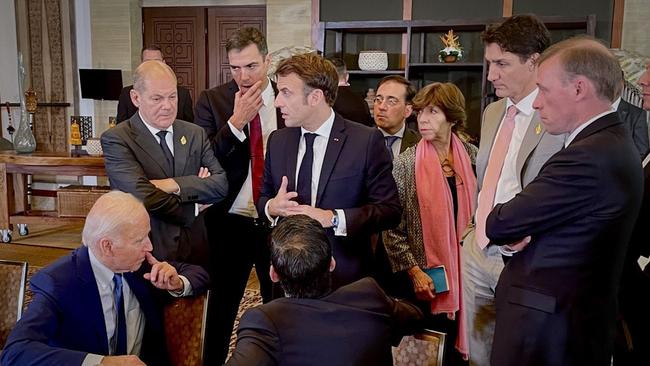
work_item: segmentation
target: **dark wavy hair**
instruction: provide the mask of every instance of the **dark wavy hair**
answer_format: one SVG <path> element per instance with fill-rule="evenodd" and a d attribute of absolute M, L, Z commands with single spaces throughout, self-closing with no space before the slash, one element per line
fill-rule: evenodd
<path fill-rule="evenodd" d="M 485 44 L 496 43 L 504 51 L 510 52 L 519 56 L 523 63 L 532 55 L 536 53 L 541 54 L 550 44 L 550 33 L 542 21 L 537 16 L 530 14 L 523 14 L 510 17 L 500 24 L 490 26 L 481 35 L 482 39 Z"/>

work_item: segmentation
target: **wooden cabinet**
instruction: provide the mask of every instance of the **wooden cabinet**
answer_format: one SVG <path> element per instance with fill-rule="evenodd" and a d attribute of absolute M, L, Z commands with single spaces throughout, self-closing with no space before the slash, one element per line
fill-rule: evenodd
<path fill-rule="evenodd" d="M 468 115 L 467 128 L 469 134 L 478 139 L 480 131 L 480 115 L 485 106 L 496 99 L 490 84 L 487 80 L 487 68 L 483 58 L 484 46 L 480 36 L 489 24 L 498 23 L 502 19 L 473 19 L 465 20 L 432 21 L 428 20 L 320 22 L 317 48 L 327 57 L 336 56 L 342 57 L 348 66 L 351 88 L 364 97 L 369 88 L 375 88 L 380 79 L 387 75 L 394 74 L 404 75 L 418 88 L 435 81 L 455 83 L 465 95 Z M 576 34 L 585 34 L 595 35 L 596 16 L 591 15 L 586 17 L 541 17 L 551 33 L 552 42 L 556 42 Z M 458 37 L 463 48 L 463 59 L 454 63 L 438 62 L 438 51 L 444 47 L 439 38 L 451 28 Z M 363 71 L 358 68 L 358 53 L 363 50 L 382 50 L 388 53 L 388 69 L 381 71 Z"/>

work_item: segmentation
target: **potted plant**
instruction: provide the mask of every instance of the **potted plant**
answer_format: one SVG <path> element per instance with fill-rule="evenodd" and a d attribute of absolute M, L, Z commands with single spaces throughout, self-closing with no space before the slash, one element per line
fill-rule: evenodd
<path fill-rule="evenodd" d="M 459 42 L 459 37 L 454 34 L 453 30 L 449 30 L 445 35 L 440 37 L 441 40 L 445 48 L 439 51 L 438 58 L 440 62 L 451 63 L 455 62 L 462 59 L 462 48 Z"/>

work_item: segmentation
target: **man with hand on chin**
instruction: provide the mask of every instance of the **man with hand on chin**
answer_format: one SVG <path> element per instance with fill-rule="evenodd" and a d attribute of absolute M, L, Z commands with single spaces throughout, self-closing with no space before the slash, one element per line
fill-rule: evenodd
<path fill-rule="evenodd" d="M 31 304 L 8 338 L 1 360 L 3 365 L 123 365 L 168 365 L 161 307 L 154 299 L 156 288 L 168 291 L 175 296 L 191 295 L 205 290 L 208 280 L 207 272 L 200 267 L 188 264 L 159 262 L 151 254 L 152 244 L 149 238 L 150 227 L 148 214 L 141 202 L 129 193 L 113 191 L 100 197 L 89 212 L 82 234 L 83 246 L 36 273 L 31 280 L 31 288 L 34 294 Z M 149 269 L 141 268 L 146 259 Z"/>

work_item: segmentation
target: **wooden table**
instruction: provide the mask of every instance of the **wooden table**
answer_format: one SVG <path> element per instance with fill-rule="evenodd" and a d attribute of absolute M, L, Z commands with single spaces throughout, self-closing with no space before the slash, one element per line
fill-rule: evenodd
<path fill-rule="evenodd" d="M 10 231 L 14 224 L 24 225 L 32 223 L 63 224 L 83 221 L 83 218 L 58 217 L 57 211 L 33 211 L 28 209 L 26 175 L 32 174 L 51 175 L 86 176 L 106 176 L 103 158 L 86 156 L 80 157 L 74 157 L 68 154 L 50 153 L 19 154 L 13 151 L 0 151 L 0 232 L 2 236 L 2 241 L 7 242 L 11 241 Z"/>

